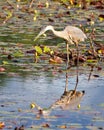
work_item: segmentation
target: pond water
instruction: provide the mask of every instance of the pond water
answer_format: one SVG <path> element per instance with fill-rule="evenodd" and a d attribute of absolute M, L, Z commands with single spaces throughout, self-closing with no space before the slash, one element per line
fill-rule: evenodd
<path fill-rule="evenodd" d="M 91 71 L 91 67 L 84 64 L 79 67 L 79 81 L 77 90 L 80 91 L 84 90 L 85 94 L 82 98 L 80 102 L 80 108 L 76 105 L 73 109 L 71 108 L 64 110 L 58 107 L 49 111 L 48 115 L 39 115 L 38 111 L 34 106 L 34 110 L 30 108 L 31 104 L 35 103 L 42 108 L 46 109 L 56 102 L 61 97 L 64 92 L 66 79 L 65 71 L 66 63 L 58 64 L 49 64 L 49 56 L 43 55 L 40 60 L 36 64 L 34 61 L 34 53 L 27 53 L 27 50 L 31 52 L 34 48 L 33 46 L 34 44 L 33 39 L 43 26 L 51 24 L 60 30 L 69 24 L 79 26 L 81 23 L 83 27 L 86 31 L 87 29 L 86 33 L 89 37 L 92 27 L 96 29 L 95 36 L 97 38 L 93 39 L 98 43 L 104 43 L 103 35 L 104 31 L 104 22 L 99 20 L 99 16 L 102 12 L 102 10 L 98 10 L 91 6 L 85 11 L 77 7 L 75 8 L 73 7 L 69 9 L 65 7 L 57 2 L 53 2 L 49 1 L 50 9 L 45 6 L 46 1 L 38 2 L 32 6 L 34 7 L 29 11 L 31 12 L 26 12 L 25 7 L 26 3 L 16 3 L 15 1 L 8 3 L 17 7 L 17 4 L 20 4 L 20 9 L 14 8 L 9 10 L 12 15 L 10 18 L 4 16 L 8 16 L 8 8 L 11 6 L 4 2 L 0 2 L 0 8 L 2 15 L 1 19 L 0 34 L 0 68 L 4 68 L 6 71 L 0 71 L 0 122 L 5 122 L 5 127 L 3 127 L 3 130 L 13 129 L 22 125 L 24 125 L 26 130 L 39 129 L 51 129 L 56 130 L 60 129 L 75 130 L 97 130 L 104 129 L 104 71 L 104 65 L 102 61 L 91 64 L 95 64 L 95 68 L 94 68 L 89 81 L 88 80 Z M 39 41 L 37 41 L 38 44 L 51 45 L 50 47 L 62 50 L 63 46 L 65 46 L 64 41 L 61 39 L 55 38 L 51 33 L 46 37 L 41 37 Z M 73 90 L 76 83 L 76 67 L 72 67 L 68 72 L 68 89 Z M 90 25 L 87 20 L 93 14 L 94 16 L 91 20 L 96 23 L 94 25 Z M 34 9 L 38 10 L 38 14 L 34 14 Z M 99 66 L 103 69 L 99 70 L 96 66 Z M 34 17 L 37 19 L 34 21 Z M 6 22 L 6 17 L 8 19 Z M 2 9 L 5 7 L 5 10 Z"/>
<path fill-rule="evenodd" d="M 47 76 L 48 75 L 42 72 L 41 71 L 40 76 L 31 75 L 25 76 L 10 76 L 6 77 L 2 75 L 2 77 L 0 80 L 0 105 L 1 103 L 0 112 L 0 121 L 5 121 L 6 126 L 5 129 L 7 129 L 12 126 L 12 130 L 14 128 L 13 127 L 22 125 L 22 124 L 27 128 L 32 126 L 36 129 L 43 129 L 45 128 L 41 128 L 44 123 L 46 123 L 50 125 L 50 129 L 60 129 L 62 125 L 66 125 L 66 129 L 95 129 L 99 129 L 104 127 L 104 105 L 103 101 L 104 97 L 103 92 L 103 85 L 104 83 L 103 76 L 96 78 L 90 80 L 92 81 L 88 81 L 88 75 L 84 75 L 84 74 L 80 75 L 80 82 L 78 88 L 78 90 L 85 90 L 85 94 L 82 99 L 80 103 L 81 106 L 80 109 L 72 109 L 66 110 L 56 109 L 52 110 L 50 114 L 46 117 L 42 117 L 38 119 L 36 116 L 36 111 L 30 109 L 30 104 L 32 103 L 36 103 L 43 108 L 48 108 L 52 104 L 58 99 L 59 99 L 62 94 L 64 90 L 65 82 L 65 75 Z M 70 76 L 69 81 L 69 89 L 73 89 L 73 87 L 75 83 L 75 76 Z"/>

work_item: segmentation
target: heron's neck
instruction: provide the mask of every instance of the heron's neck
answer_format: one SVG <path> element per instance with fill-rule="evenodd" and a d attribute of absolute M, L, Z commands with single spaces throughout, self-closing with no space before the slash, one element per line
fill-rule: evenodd
<path fill-rule="evenodd" d="M 64 31 L 57 31 L 52 29 L 52 31 L 54 34 L 55 35 L 58 37 L 64 38 Z"/>

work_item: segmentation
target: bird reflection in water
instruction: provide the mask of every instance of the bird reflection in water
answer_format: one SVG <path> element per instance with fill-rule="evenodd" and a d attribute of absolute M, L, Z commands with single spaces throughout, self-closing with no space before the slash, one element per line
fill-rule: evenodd
<path fill-rule="evenodd" d="M 75 94 L 75 90 L 71 90 L 67 91 L 63 91 L 65 92 L 61 95 L 60 99 L 59 99 L 52 104 L 49 108 L 44 108 L 46 109 L 42 108 L 35 103 L 35 107 L 38 111 L 39 116 L 40 115 L 47 116 L 51 113 L 51 111 L 55 109 L 60 108 L 63 110 L 64 110 L 79 109 L 80 107 L 80 102 L 82 98 L 85 94 L 85 91 L 76 91 L 76 92 Z"/>

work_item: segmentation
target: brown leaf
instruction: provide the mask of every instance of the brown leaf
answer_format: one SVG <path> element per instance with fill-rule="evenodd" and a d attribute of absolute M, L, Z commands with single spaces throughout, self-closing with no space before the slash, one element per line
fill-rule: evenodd
<path fill-rule="evenodd" d="M 53 22 L 55 21 L 51 18 L 48 18 L 49 22 Z"/>
<path fill-rule="evenodd" d="M 98 70 L 100 71 L 101 69 L 102 71 L 102 67 L 98 66 L 97 69 Z"/>
<path fill-rule="evenodd" d="M 58 127 L 62 129 L 64 129 L 68 127 L 66 125 L 62 125 Z"/>
<path fill-rule="evenodd" d="M 79 62 L 85 62 L 86 60 L 87 59 L 83 56 L 79 56 Z M 75 64 L 77 64 L 77 55 L 74 59 Z"/>
<path fill-rule="evenodd" d="M 49 61 L 51 63 L 60 63 L 58 64 L 62 63 L 63 63 L 63 62 L 62 58 L 61 58 L 57 56 L 53 56 L 53 58 L 50 58 Z"/>
<path fill-rule="evenodd" d="M 92 75 L 97 78 L 98 77 L 100 76 L 96 74 Z"/>
<path fill-rule="evenodd" d="M 0 122 L 0 129 L 2 129 L 5 125 L 5 123 L 4 122 Z"/>
<path fill-rule="evenodd" d="M 1 67 L 0 68 L 0 72 L 4 72 L 5 70 L 5 68 Z"/>
<path fill-rule="evenodd" d="M 48 123 L 46 123 L 42 125 L 42 127 L 49 128 L 50 127 Z"/>

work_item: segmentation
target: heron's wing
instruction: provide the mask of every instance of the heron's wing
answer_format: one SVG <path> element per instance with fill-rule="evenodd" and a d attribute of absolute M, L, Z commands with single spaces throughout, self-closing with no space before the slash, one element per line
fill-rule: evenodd
<path fill-rule="evenodd" d="M 76 27 L 72 26 L 68 26 L 65 28 L 65 32 L 66 30 L 69 36 L 70 39 L 71 37 L 72 41 L 76 42 L 76 43 L 80 41 L 84 41 L 87 37 L 86 36 L 82 30 Z"/>

